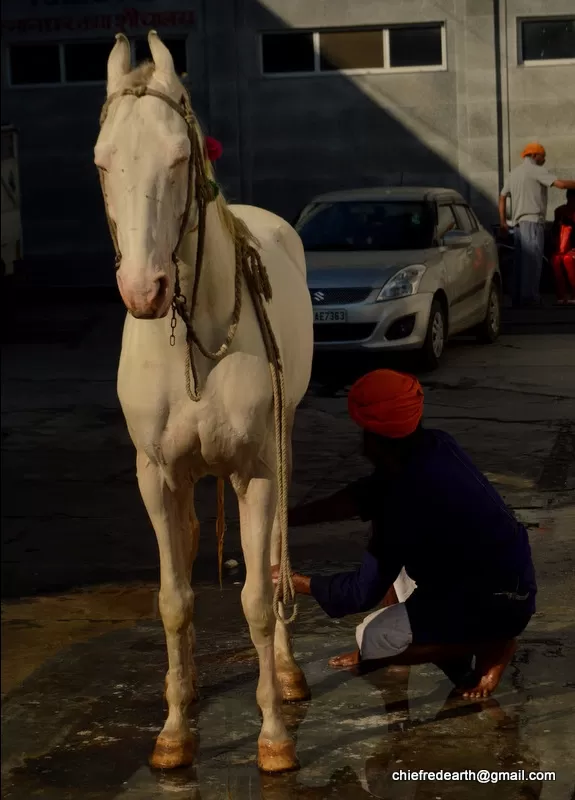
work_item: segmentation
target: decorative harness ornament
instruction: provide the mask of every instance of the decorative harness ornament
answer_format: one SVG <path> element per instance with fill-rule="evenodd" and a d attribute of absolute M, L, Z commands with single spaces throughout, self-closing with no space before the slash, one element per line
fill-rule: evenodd
<path fill-rule="evenodd" d="M 185 122 L 191 147 L 189 158 L 186 201 L 177 242 L 171 256 L 175 271 L 175 283 L 170 326 L 170 345 L 175 347 L 178 316 L 186 327 L 186 392 L 194 403 L 201 399 L 198 374 L 194 354 L 194 345 L 207 360 L 218 362 L 227 354 L 235 336 L 241 315 L 243 284 L 244 280 L 250 294 L 264 343 L 272 378 L 279 522 L 280 526 L 280 568 L 273 600 L 273 608 L 276 619 L 288 625 L 297 618 L 298 608 L 288 549 L 288 440 L 284 375 L 279 347 L 265 305 L 272 300 L 272 289 L 267 272 L 257 249 L 251 244 L 246 232 L 238 228 L 234 237 L 235 251 L 234 305 L 226 337 L 217 351 L 210 351 L 203 345 L 194 328 L 193 319 L 197 303 L 204 251 L 207 207 L 219 195 L 219 186 L 207 176 L 196 120 L 188 93 L 184 88 L 179 104 L 166 94 L 144 86 L 122 89 L 110 95 L 103 106 L 99 121 L 101 129 L 107 118 L 111 103 L 123 96 L 154 97 L 168 104 Z M 186 234 L 197 231 L 198 237 L 194 277 L 190 307 L 188 312 L 186 296 L 181 291 L 179 251 Z M 98 168 L 107 221 L 115 251 L 115 270 L 120 268 L 122 257 L 115 223 L 110 214 L 107 198 L 104 169 Z M 189 221 L 193 196 L 192 189 L 194 184 L 197 205 L 197 224 L 189 229 Z M 219 573 L 221 582 L 221 550 L 223 539 L 224 525 L 223 518 L 218 530 Z M 280 603 L 293 606 L 291 616 L 285 620 Z"/>

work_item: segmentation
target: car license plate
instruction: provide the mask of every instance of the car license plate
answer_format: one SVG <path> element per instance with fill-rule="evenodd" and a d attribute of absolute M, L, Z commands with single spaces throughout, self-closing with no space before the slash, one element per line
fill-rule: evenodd
<path fill-rule="evenodd" d="M 347 313 L 343 310 L 314 310 L 314 324 L 337 323 L 345 323 L 347 320 Z"/>

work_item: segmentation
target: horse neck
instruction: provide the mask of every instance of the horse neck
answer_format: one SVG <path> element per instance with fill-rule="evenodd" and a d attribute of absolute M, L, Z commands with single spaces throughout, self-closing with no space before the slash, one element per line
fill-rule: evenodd
<path fill-rule="evenodd" d="M 214 334 L 219 335 L 221 327 L 229 324 L 234 304 L 235 252 L 235 244 L 222 222 L 215 203 L 210 203 L 207 209 L 204 243 L 196 306 L 194 310 L 194 321 L 203 328 L 207 326 L 214 329 Z M 196 231 L 184 239 L 180 256 L 185 266 L 180 277 L 182 293 L 187 297 L 189 311 L 193 290 L 198 243 L 198 235 Z"/>

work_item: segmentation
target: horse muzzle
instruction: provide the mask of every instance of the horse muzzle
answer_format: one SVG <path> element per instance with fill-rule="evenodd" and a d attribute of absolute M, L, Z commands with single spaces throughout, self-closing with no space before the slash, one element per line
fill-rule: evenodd
<path fill-rule="evenodd" d="M 118 275 L 118 286 L 123 301 L 129 313 L 136 319 L 159 319 L 164 317 L 168 314 L 171 304 L 170 282 L 166 274 L 162 273 L 157 275 L 148 288 L 131 287 Z"/>

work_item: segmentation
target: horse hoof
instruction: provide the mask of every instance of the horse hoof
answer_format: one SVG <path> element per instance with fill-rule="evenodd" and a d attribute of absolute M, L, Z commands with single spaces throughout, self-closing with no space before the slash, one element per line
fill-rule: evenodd
<path fill-rule="evenodd" d="M 290 739 L 282 742 L 272 742 L 268 740 L 262 740 L 258 741 L 258 767 L 263 772 L 276 774 L 295 770 L 299 769 L 299 763 L 296 754 L 294 742 Z"/>
<path fill-rule="evenodd" d="M 300 668 L 294 671 L 277 672 L 277 675 L 281 690 L 283 702 L 287 703 L 291 703 L 307 701 L 311 698 L 311 693 L 304 674 Z"/>
<path fill-rule="evenodd" d="M 196 751 L 196 742 L 193 736 L 189 735 L 183 739 L 171 739 L 161 735 L 157 739 L 154 750 L 149 760 L 150 766 L 155 769 L 174 769 L 180 767 L 186 767 L 192 765 L 195 759 Z"/>

